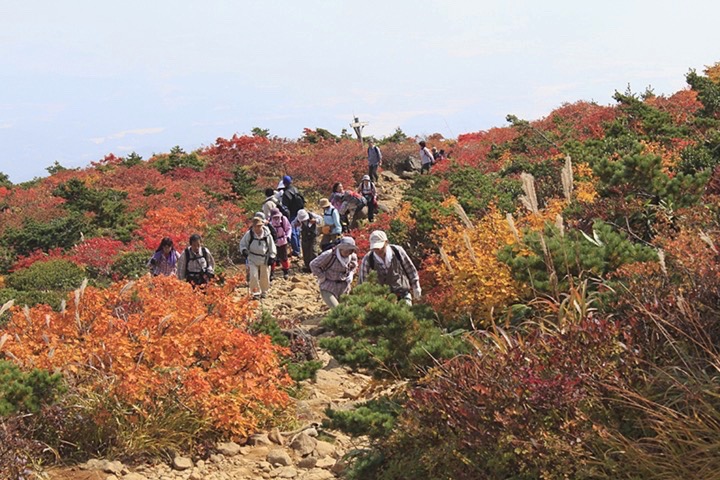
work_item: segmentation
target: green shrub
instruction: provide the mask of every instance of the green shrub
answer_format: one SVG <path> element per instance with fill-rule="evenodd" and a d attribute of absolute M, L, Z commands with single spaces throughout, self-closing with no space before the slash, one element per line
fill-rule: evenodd
<path fill-rule="evenodd" d="M 19 412 L 27 412 L 34 413 L 38 412 L 43 404 L 51 403 L 62 390 L 62 378 L 60 374 L 50 374 L 47 370 L 34 369 L 28 372 L 23 372 L 14 364 L 8 361 L 0 360 L 0 416 L 7 416 Z"/>
<path fill-rule="evenodd" d="M 90 235 L 93 230 L 89 219 L 78 213 L 73 213 L 66 217 L 56 218 L 46 223 L 29 220 L 25 221 L 22 228 L 10 228 L 5 232 L 0 241 L 4 246 L 13 248 L 18 255 L 28 255 L 37 250 L 49 251 L 54 248 L 69 249 L 80 241 L 82 235 Z"/>
<path fill-rule="evenodd" d="M 371 438 L 376 439 L 389 437 L 393 430 L 397 419 L 402 409 L 402 403 L 386 397 L 381 397 L 361 404 L 350 410 L 335 410 L 328 408 L 325 412 L 328 418 L 322 422 L 324 427 L 343 431 L 352 436 L 362 436 L 367 435 Z"/>
<path fill-rule="evenodd" d="M 0 289 L 0 306 L 10 300 L 15 300 L 15 305 L 31 307 L 40 304 L 45 304 L 51 306 L 54 310 L 59 310 L 61 305 L 62 300 L 66 298 L 66 293 L 62 291 L 22 291 L 9 288 Z M 0 319 L 0 325 L 9 318 L 9 312 L 6 312 Z"/>
<path fill-rule="evenodd" d="M 467 350 L 467 345 L 462 338 L 445 334 L 428 319 L 415 317 L 415 311 L 396 299 L 387 286 L 379 285 L 372 280 L 356 287 L 351 295 L 343 297 L 340 305 L 331 311 L 322 324 L 335 332 L 335 337 L 320 339 L 320 345 L 325 348 L 340 362 L 355 367 L 371 368 L 376 376 L 399 375 L 405 377 L 416 377 L 420 375 L 420 370 L 432 366 L 436 360 L 449 358 Z"/>
<path fill-rule="evenodd" d="M 296 382 L 315 378 L 317 371 L 323 367 L 323 363 L 316 360 L 308 360 L 310 361 L 290 362 L 285 365 L 289 376 Z"/>
<path fill-rule="evenodd" d="M 121 253 L 113 263 L 111 267 L 111 275 L 116 279 L 137 279 L 148 272 L 147 263 L 152 254 L 151 250 L 140 250 Z"/>
<path fill-rule="evenodd" d="M 68 291 L 79 287 L 85 277 L 85 272 L 83 268 L 68 260 L 59 259 L 42 262 L 36 262 L 29 267 L 11 274 L 7 277 L 6 282 L 9 288 L 26 292 L 39 291 L 59 290 Z"/>

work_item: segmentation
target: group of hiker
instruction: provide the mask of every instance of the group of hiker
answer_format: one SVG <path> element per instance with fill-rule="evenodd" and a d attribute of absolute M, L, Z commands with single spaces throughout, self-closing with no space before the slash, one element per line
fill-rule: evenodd
<path fill-rule="evenodd" d="M 358 262 L 355 240 L 346 234 L 365 216 L 372 223 L 378 207 L 377 196 L 378 167 L 382 164 L 382 153 L 372 140 L 368 148 L 368 174 L 363 176 L 356 190 L 346 190 L 341 182 L 333 184 L 330 198 L 321 198 L 318 204 L 322 214 L 317 214 L 306 208 L 304 197 L 294 185 L 291 176 L 285 175 L 275 188 L 266 188 L 262 209 L 253 216 L 251 226 L 242 237 L 239 243 L 240 254 L 246 266 L 250 293 L 255 298 L 265 298 L 277 268 L 281 268 L 284 279 L 289 277 L 291 256 L 303 257 L 303 272 L 310 272 L 317 278 L 323 300 L 331 308 L 337 307 L 340 296 L 349 292 L 356 273 L 360 284 L 366 281 L 372 271 L 376 272 L 378 282 L 389 287 L 398 299 L 412 305 L 412 299 L 419 299 L 422 293 L 417 270 L 402 246 L 390 244 L 384 231 L 376 230 L 370 234 L 370 251 Z M 214 277 L 215 261 L 210 251 L 203 245 L 200 234 L 192 234 L 189 239 L 189 245 L 179 254 L 175 249 L 171 238 L 164 238 L 148 263 L 152 275 L 174 275 L 196 286 L 206 284 Z M 429 150 L 425 142 L 420 141 L 421 174 L 429 172 L 431 166 L 444 157 L 444 151 Z M 318 236 L 321 253 L 316 252 Z"/>

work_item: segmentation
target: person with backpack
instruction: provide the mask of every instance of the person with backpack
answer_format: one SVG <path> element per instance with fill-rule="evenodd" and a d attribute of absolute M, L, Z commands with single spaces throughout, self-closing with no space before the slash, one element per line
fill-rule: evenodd
<path fill-rule="evenodd" d="M 367 213 L 368 221 L 373 223 L 375 213 L 378 205 L 377 202 L 377 192 L 375 184 L 369 175 L 364 175 L 358 188 L 358 192 L 365 198 L 367 206 Z"/>
<path fill-rule="evenodd" d="M 321 242 L 321 249 L 324 251 L 331 247 L 336 240 L 343 232 L 343 228 L 338 210 L 332 206 L 330 202 L 327 198 L 320 199 L 319 205 L 323 210 L 323 214 L 322 218 L 323 222 Z"/>
<path fill-rule="evenodd" d="M 298 211 L 305 208 L 305 200 L 303 196 L 292 183 L 292 179 L 289 175 L 285 175 L 283 178 L 284 189 L 282 197 L 282 204 L 287 207 L 289 215 L 288 218 L 292 225 L 296 219 Z M 299 231 L 295 228 L 293 228 L 290 241 L 293 255 L 298 256 L 300 255 L 300 246 Z"/>
<path fill-rule="evenodd" d="M 360 284 L 366 281 L 371 271 L 376 271 L 378 283 L 389 286 L 392 293 L 396 295 L 398 299 L 412 306 L 412 298 L 418 300 L 422 293 L 417 270 L 405 250 L 400 246 L 390 244 L 384 231 L 376 230 L 369 237 L 371 250 L 364 256 L 360 266 L 359 279 Z"/>
<path fill-rule="evenodd" d="M 303 272 L 310 273 L 310 263 L 316 256 L 316 241 L 320 231 L 320 226 L 323 218 L 302 208 L 298 213 L 296 220 L 296 225 L 300 230 L 302 256 L 304 264 Z"/>
<path fill-rule="evenodd" d="M 263 219 L 255 216 L 252 220 L 252 225 L 242 238 L 239 245 L 241 256 L 247 259 L 247 264 L 249 272 L 249 288 L 251 293 L 254 298 L 265 298 L 270 285 L 270 267 L 275 261 L 277 253 L 275 242 L 268 227 Z"/>
<path fill-rule="evenodd" d="M 353 229 L 358 227 L 358 221 L 364 217 L 364 208 L 366 207 L 367 203 L 366 199 L 358 193 L 351 190 L 344 190 L 343 203 L 339 210 L 340 214 L 347 216 L 347 221 L 348 229 Z"/>
<path fill-rule="evenodd" d="M 335 247 L 324 252 L 309 264 L 313 275 L 317 277 L 320 288 L 320 292 L 324 302 L 332 309 L 338 305 L 341 296 L 350 292 L 353 278 L 358 265 L 355 240 L 351 237 L 343 237 Z"/>
<path fill-rule="evenodd" d="M 215 264 L 214 259 L 210 251 L 202 245 L 202 238 L 199 234 L 195 233 L 189 237 L 189 245 L 183 252 L 178 261 L 177 272 L 177 276 L 180 280 L 184 280 L 195 286 L 206 284 L 214 277 L 214 268 Z"/>
<path fill-rule="evenodd" d="M 332 187 L 332 192 L 329 198 L 330 204 L 339 212 L 343 204 L 345 195 L 345 191 L 342 182 L 335 182 Z M 339 214 L 342 227 L 342 232 L 346 234 L 349 230 L 348 226 L 347 215 Z"/>
<path fill-rule="evenodd" d="M 371 181 L 378 182 L 378 168 L 382 163 L 382 154 L 379 148 L 372 139 L 369 143 L 368 152 L 368 157 L 369 177 Z"/>
<path fill-rule="evenodd" d="M 166 276 L 177 276 L 177 265 L 180 255 L 174 248 L 174 244 L 172 239 L 168 237 L 164 237 L 153 255 L 148 262 L 147 266 L 149 267 L 152 275 L 157 276 L 161 275 Z"/>
<path fill-rule="evenodd" d="M 290 263 L 287 250 L 289 241 L 291 237 L 292 229 L 291 225 L 288 219 L 284 216 L 282 214 L 278 208 L 271 209 L 271 215 L 269 223 L 276 231 L 276 247 L 277 253 L 276 258 L 276 262 L 279 263 L 283 271 L 283 278 L 287 279 L 289 275 Z M 271 270 L 274 270 L 275 264 L 273 264 Z"/>
<path fill-rule="evenodd" d="M 266 197 L 262 205 L 262 212 L 266 218 L 271 218 L 271 213 L 270 213 L 273 208 L 278 208 L 278 206 L 281 202 L 276 193 L 272 188 L 266 188 L 264 192 Z"/>
<path fill-rule="evenodd" d="M 421 171 L 421 175 L 425 172 L 429 174 L 431 166 L 433 165 L 435 161 L 432 152 L 427 148 L 425 140 L 419 142 L 420 149 Z"/>

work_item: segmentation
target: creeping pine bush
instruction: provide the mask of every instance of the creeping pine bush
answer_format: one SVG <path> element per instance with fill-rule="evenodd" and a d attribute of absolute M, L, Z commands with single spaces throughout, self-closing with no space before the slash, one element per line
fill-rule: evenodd
<path fill-rule="evenodd" d="M 423 310 L 415 308 L 411 309 L 392 294 L 387 286 L 377 284 L 371 280 L 355 288 L 349 296 L 343 297 L 340 305 L 331 311 L 322 324 L 336 333 L 335 337 L 321 339 L 320 345 L 328 350 L 339 361 L 354 367 L 371 368 L 376 376 L 399 375 L 405 377 L 418 377 L 422 369 L 432 366 L 436 359 L 446 359 L 468 350 L 467 345 L 461 337 L 444 334 L 429 318 L 417 318 L 416 313 Z"/>
<path fill-rule="evenodd" d="M 57 259 L 44 262 L 37 262 L 25 269 L 13 273 L 6 278 L 7 287 L 22 291 L 47 291 L 52 290 L 67 291 L 79 287 L 85 277 L 85 273 L 84 269 L 75 263 L 68 260 Z"/>
<path fill-rule="evenodd" d="M 0 416 L 7 416 L 19 412 L 37 413 L 43 404 L 51 402 L 62 389 L 62 378 L 60 374 L 50 374 L 47 370 L 34 369 L 24 373 L 15 365 L 8 361 L 0 360 Z"/>

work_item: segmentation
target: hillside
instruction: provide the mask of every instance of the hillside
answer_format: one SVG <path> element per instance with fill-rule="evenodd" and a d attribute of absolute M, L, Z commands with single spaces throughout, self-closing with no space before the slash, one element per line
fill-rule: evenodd
<path fill-rule="evenodd" d="M 366 171 L 365 150 L 354 141 L 310 130 L 299 140 L 237 136 L 189 154 L 177 148 L 149 159 L 110 156 L 87 168 L 73 171 L 54 165 L 50 177 L 0 189 L 1 301 L 16 300 L 1 313 L 0 371 L 8 380 L 0 394 L 0 467 L 21 479 L 25 463 L 83 462 L 92 457 L 110 457 L 134 466 L 158 460 L 165 466 L 140 469 L 147 478 L 329 478 L 342 469 L 347 478 L 515 479 L 558 478 L 712 478 L 720 476 L 718 402 L 720 256 L 717 249 L 720 211 L 720 64 L 686 76 L 689 87 L 669 96 L 617 92 L 610 107 L 582 101 L 561 106 L 540 120 L 527 121 L 508 114 L 508 126 L 444 139 L 436 134 L 425 141 L 450 155 L 433 166 L 430 175 L 399 174 L 409 158 L 418 154 L 417 142 L 399 134 L 379 142 L 385 160 L 379 186 L 384 214 L 352 231 L 361 257 L 369 250 L 369 232 L 380 228 L 406 250 L 420 270 L 423 298 L 410 308 L 374 281 L 356 286 L 331 313 L 321 302 L 317 285 L 294 258 L 290 279 L 276 279 L 266 300 L 251 301 L 236 245 L 264 198 L 262 191 L 288 174 L 314 210 L 336 181 L 352 188 Z M 194 231 L 202 234 L 218 265 L 218 279 L 200 293 L 178 279 L 147 276 L 145 264 L 162 237 L 170 236 L 181 249 Z M 267 459 L 278 447 L 310 425 L 334 450 L 289 446 L 290 460 Z M 194 467 L 173 474 L 167 465 L 177 453 L 193 458 Z M 219 441 L 243 445 L 240 455 L 218 458 Z M 275 431 L 275 442 L 256 446 L 257 434 Z M 309 464 L 326 457 L 323 469 Z"/>

